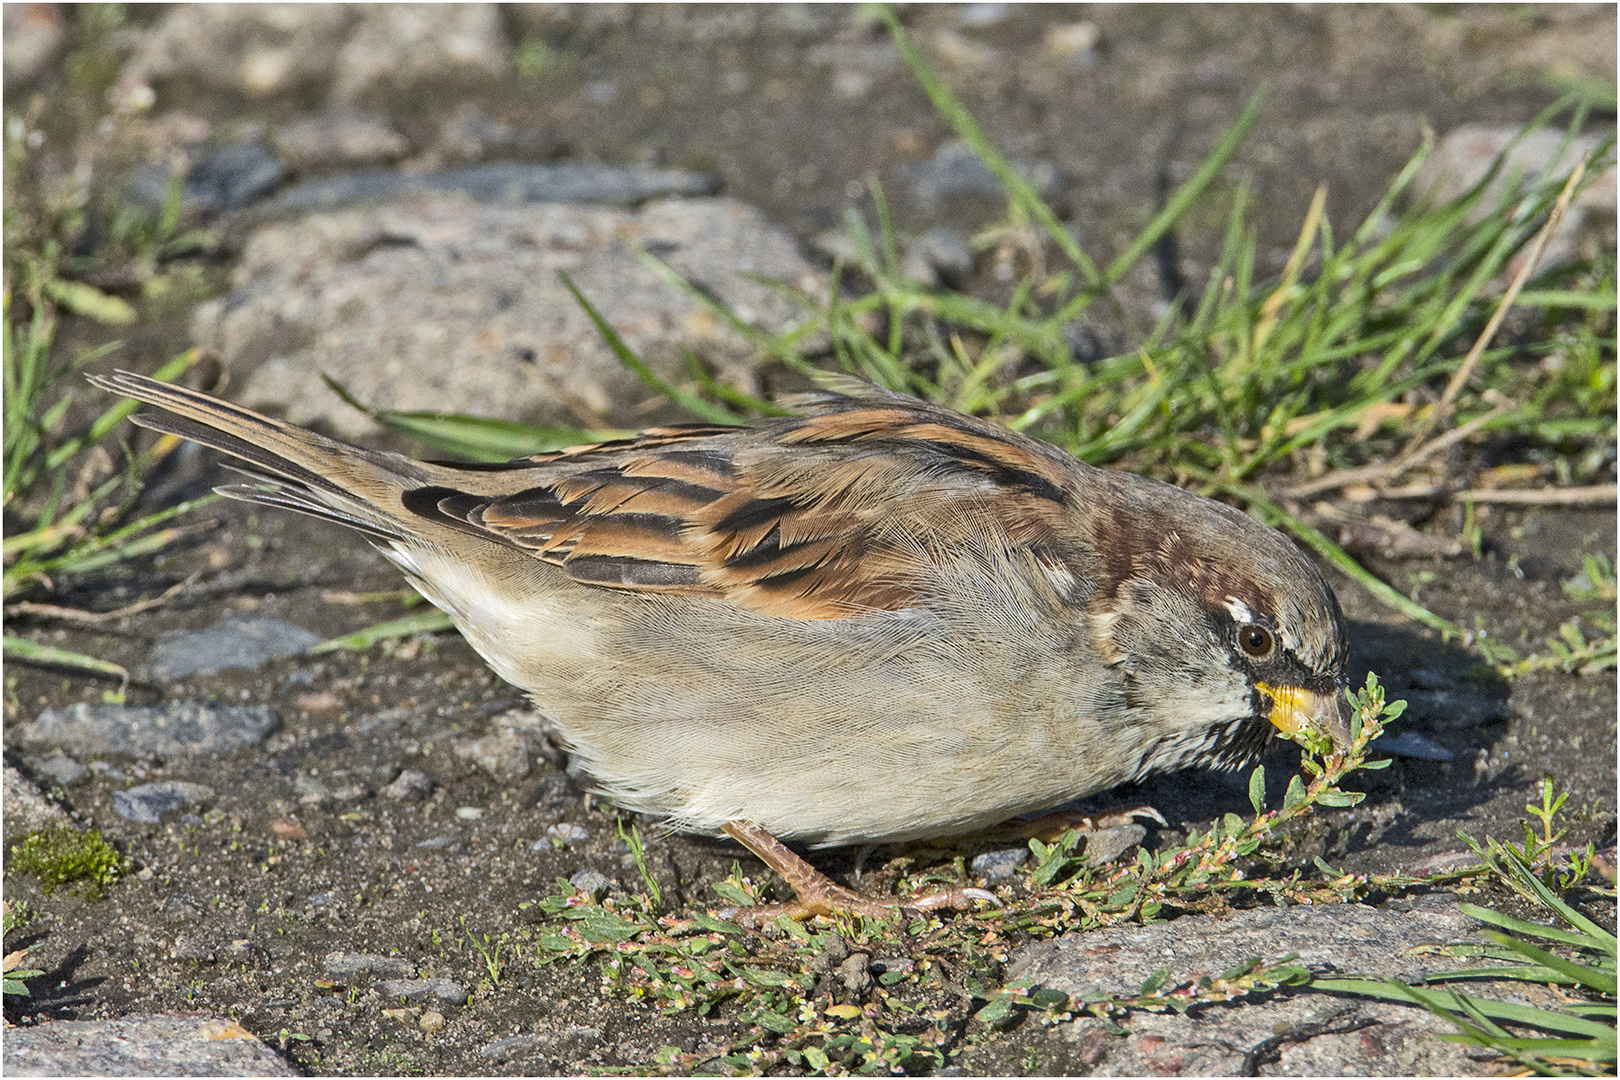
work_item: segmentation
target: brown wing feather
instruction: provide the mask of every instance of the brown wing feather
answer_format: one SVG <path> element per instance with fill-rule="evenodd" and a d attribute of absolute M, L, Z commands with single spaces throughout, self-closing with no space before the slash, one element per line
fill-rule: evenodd
<path fill-rule="evenodd" d="M 830 394 L 813 398 L 814 415 L 769 421 L 753 431 L 712 427 L 657 429 L 633 440 L 569 450 L 512 463 L 513 479 L 535 485 L 508 495 L 493 495 L 486 466 L 478 495 L 445 488 L 420 489 L 407 498 L 407 506 L 533 552 L 586 583 L 624 589 L 720 596 L 748 609 L 794 618 L 833 619 L 875 609 L 898 610 L 916 602 L 932 554 L 971 547 L 992 551 L 1026 550 L 1045 563 L 1060 563 L 1065 479 L 1061 456 L 1031 439 L 896 395 L 871 390 L 861 398 Z"/>

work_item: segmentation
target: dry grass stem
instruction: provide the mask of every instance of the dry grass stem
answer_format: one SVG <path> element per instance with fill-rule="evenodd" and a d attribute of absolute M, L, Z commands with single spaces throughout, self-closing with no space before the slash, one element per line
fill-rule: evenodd
<path fill-rule="evenodd" d="M 1562 219 L 1590 160 L 1589 151 L 1570 175 L 1550 212 L 1547 220 L 1533 241 L 1524 260 L 1490 319 L 1459 367 L 1449 380 L 1439 402 L 1420 425 L 1404 452 L 1396 460 L 1397 474 L 1417 458 L 1429 434 L 1448 418 L 1458 396 L 1522 288 L 1537 265 L 1553 233 Z"/>
<path fill-rule="evenodd" d="M 25 601 L 5 606 L 5 614 L 9 617 L 20 614 L 32 615 L 89 625 L 94 625 L 134 615 L 160 606 L 194 583 L 201 575 L 200 571 L 167 589 L 160 595 L 107 612 L 95 612 L 49 604 Z"/>

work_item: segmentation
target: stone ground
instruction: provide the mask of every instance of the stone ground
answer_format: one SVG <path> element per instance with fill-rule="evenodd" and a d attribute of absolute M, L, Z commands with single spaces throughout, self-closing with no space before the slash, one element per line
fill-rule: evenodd
<path fill-rule="evenodd" d="M 610 992 L 594 968 L 540 967 L 516 954 L 494 986 L 469 936 L 531 926 L 554 880 L 592 873 L 616 890 L 640 887 L 611 815 L 567 781 L 516 694 L 455 637 L 411 638 L 360 652 L 304 653 L 309 644 L 396 614 L 397 575 L 366 546 L 316 523 L 229 504 L 206 511 L 220 524 L 153 561 L 73 583 L 54 601 L 107 611 L 202 572 L 167 606 L 89 628 L 11 618 L 8 630 L 143 671 L 123 711 L 102 706 L 105 681 L 13 664 L 6 675 L 6 847 L 54 812 L 94 825 L 135 860 L 136 872 L 94 902 L 8 874 L 6 898 L 29 904 L 33 998 L 6 1008 L 16 1022 L 92 1021 L 102 1042 L 155 1015 L 148 1038 L 179 1040 L 174 1014 L 203 1013 L 198 1038 L 231 1050 L 212 1070 L 274 1071 L 239 1045 L 247 1032 L 308 1073 L 502 1074 L 649 1068 L 659 1047 L 718 1048 L 745 1033 L 731 1018 L 666 1017 Z M 302 405 L 313 367 L 336 354 L 416 359 L 398 380 L 436 379 L 434 346 L 480 324 L 491 334 L 462 365 L 519 357 L 533 339 L 569 344 L 533 363 L 567 391 L 566 420 L 602 428 L 644 422 L 649 413 L 619 384 L 561 382 L 588 362 L 577 313 L 525 291 L 500 299 L 506 240 L 542 274 L 576 256 L 608 291 L 623 251 L 588 239 L 640 227 L 644 193 L 625 197 L 626 174 L 593 174 L 596 187 L 549 232 L 511 226 L 531 195 L 478 202 L 488 162 L 608 166 L 683 191 L 721 189 L 741 230 L 700 268 L 733 303 L 747 285 L 726 253 L 770 251 L 775 277 L 815 268 L 848 205 L 872 212 L 864 180 L 882 181 L 908 252 L 941 277 L 998 296 L 996 253 L 964 254 L 969 236 L 1002 212 L 996 192 L 964 161 L 884 37 L 847 8 L 140 8 L 96 37 L 51 4 L 6 8 L 6 115 L 41 133 L 40 169 L 150 194 L 153 167 L 187 170 L 190 211 L 224 229 L 234 292 L 223 304 L 182 305 L 129 331 L 116 365 L 144 371 L 198 339 L 218 349 L 236 389 Z M 1270 101 L 1239 161 L 1259 197 L 1263 271 L 1280 266 L 1318 182 L 1341 236 L 1372 206 L 1427 129 L 1521 124 L 1556 96 L 1539 78 L 1584 74 L 1614 82 L 1613 8 L 1031 8 L 978 4 L 908 10 L 907 24 L 989 133 L 1105 258 L 1148 217 L 1162 192 L 1197 165 L 1262 81 Z M 1361 872 L 1441 866 L 1463 849 L 1455 832 L 1512 837 L 1542 776 L 1568 790 L 1573 841 L 1614 845 L 1616 695 L 1613 674 L 1478 678 L 1478 658 L 1396 617 L 1339 578 L 1358 658 L 1412 703 L 1406 728 L 1452 754 L 1450 762 L 1406 758 L 1368 781 L 1369 800 L 1295 836 L 1297 850 Z M 1486 1071 L 1485 1061 L 1426 1057 L 1438 1047 L 1386 1009 L 1286 996 L 1189 1021 L 1150 1017 L 1125 1044 L 1082 1024 L 988 1036 L 964 1025 L 951 1060 L 967 1072 Z M 1369 564 L 1448 619 L 1475 621 L 1525 652 L 1581 609 L 1560 588 L 1589 553 L 1615 554 L 1611 509 L 1494 511 L 1482 516 L 1486 556 Z M 650 283 L 597 302 L 671 365 L 682 341 L 728 348 L 722 332 Z M 1240 778 L 1189 774 L 1115 793 L 1165 810 L 1175 823 L 1150 845 L 1248 805 Z M 651 866 L 676 905 L 702 905 L 740 853 L 728 844 L 653 834 Z M 1173 271 L 1134 274 L 1119 291 L 1126 310 L 1148 320 L 1176 280 L 1201 281 L 1219 240 L 1220 220 L 1192 215 Z M 1334 924 L 1268 922 L 1279 954 L 1399 918 L 1393 907 L 1340 910 Z M 214 462 L 186 454 L 154 482 L 153 503 L 202 490 L 219 475 Z M 1059 987 L 1088 976 L 1039 944 L 1009 958 Z M 1174 935 L 1191 977 L 1208 931 L 1194 918 L 1143 930 Z M 1421 913 L 1435 941 L 1469 933 L 1451 910 Z M 8 1071 L 34 1071 L 14 1053 L 48 1051 L 12 1030 L 5 1039 Z M 1286 749 L 1267 760 L 1277 799 L 1290 768 Z M 1100 348 L 1129 347 L 1119 326 L 1096 325 Z M 99 340 L 95 328 L 66 324 L 65 345 Z M 1072 943 L 1078 951 L 1147 946 L 1097 938 Z M 1255 1055 L 1279 1024 L 1299 1040 Z M 817 861 L 847 876 L 852 853 L 831 851 Z M 471 400 L 510 404 L 512 393 L 484 386 Z M 423 306 L 472 293 L 489 304 Z M 348 205 L 357 189 L 382 207 Z"/>

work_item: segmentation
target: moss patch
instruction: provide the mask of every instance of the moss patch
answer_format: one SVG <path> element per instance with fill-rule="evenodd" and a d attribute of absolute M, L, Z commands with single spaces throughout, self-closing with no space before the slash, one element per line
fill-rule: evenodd
<path fill-rule="evenodd" d="M 79 831 L 69 826 L 58 826 L 29 834 L 11 849 L 11 870 L 21 873 L 31 873 L 40 879 L 48 894 L 61 885 L 90 899 L 98 899 L 105 889 L 131 868 L 131 861 L 110 845 L 98 830 Z"/>

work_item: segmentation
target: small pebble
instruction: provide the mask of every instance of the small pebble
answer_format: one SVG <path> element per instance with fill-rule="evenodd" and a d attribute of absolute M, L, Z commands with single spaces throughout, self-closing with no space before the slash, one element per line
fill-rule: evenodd
<path fill-rule="evenodd" d="M 381 789 L 379 793 L 386 797 L 400 801 L 409 802 L 419 801 L 431 794 L 434 787 L 433 781 L 419 771 L 412 769 L 403 769 L 392 782 Z"/>
<path fill-rule="evenodd" d="M 574 874 L 569 880 L 569 884 L 576 888 L 582 893 L 595 897 L 599 897 L 612 890 L 615 882 L 594 869 L 585 869 Z"/>
<path fill-rule="evenodd" d="M 969 866 L 973 874 L 997 880 L 1011 877 L 1019 866 L 1027 859 L 1030 853 L 1028 847 L 1018 847 L 986 852 L 974 857 Z"/>
<path fill-rule="evenodd" d="M 838 976 L 852 996 L 861 996 L 872 986 L 873 982 L 869 969 L 871 958 L 869 954 L 862 952 L 853 952 L 838 966 Z"/>
<path fill-rule="evenodd" d="M 548 826 L 545 832 L 545 840 L 539 841 L 534 845 L 536 849 L 549 842 L 566 846 L 586 842 L 589 838 L 589 832 L 584 827 L 574 823 L 563 822 Z"/>
<path fill-rule="evenodd" d="M 159 781 L 113 793 L 114 812 L 129 820 L 145 823 L 158 823 L 166 813 L 188 807 L 213 797 L 213 790 L 203 785 L 179 781 Z"/>
<path fill-rule="evenodd" d="M 85 777 L 89 771 L 85 766 L 64 754 L 58 753 L 35 766 L 35 771 L 43 778 L 60 786 L 66 787 Z"/>
<path fill-rule="evenodd" d="M 296 816 L 291 815 L 271 821 L 267 824 L 266 830 L 272 838 L 284 841 L 299 840 L 308 838 L 309 833 Z"/>
<path fill-rule="evenodd" d="M 366 973 L 398 979 L 409 978 L 416 975 L 416 966 L 401 957 L 385 956 L 377 954 L 334 951 L 326 955 L 323 961 L 323 968 L 327 974 L 343 977 Z"/>
<path fill-rule="evenodd" d="M 447 1002 L 464 1003 L 467 996 L 462 986 L 450 979 L 405 979 L 380 981 L 376 986 L 384 996 L 403 998 L 408 1001 L 431 997 Z"/>

